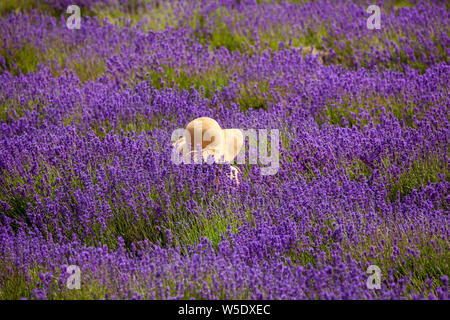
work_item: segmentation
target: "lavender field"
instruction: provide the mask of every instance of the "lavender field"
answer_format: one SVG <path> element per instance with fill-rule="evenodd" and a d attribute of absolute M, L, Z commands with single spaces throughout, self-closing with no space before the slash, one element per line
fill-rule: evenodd
<path fill-rule="evenodd" d="M 368 29 L 368 1 L 184 0 L 180 1 L 110 0 L 1 0 L 0 11 L 0 299 L 30 299 L 449 299 L 450 251 L 449 97 L 450 7 L 446 1 L 380 0 L 370 2 L 381 7 L 380 28 Z M 172 132 L 199 117 L 212 117 L 224 128 L 279 130 L 279 168 L 274 175 L 261 175 L 263 163 L 236 164 L 240 171 L 239 183 L 226 176 L 226 164 L 175 164 L 171 157 L 173 150 Z M 81 8 L 80 29 L 68 27 L 67 6 L 74 4 Z M 370 265 L 381 271 L 379 287 L 369 286 Z M 70 286 L 73 269 L 81 277 L 79 289 Z"/>

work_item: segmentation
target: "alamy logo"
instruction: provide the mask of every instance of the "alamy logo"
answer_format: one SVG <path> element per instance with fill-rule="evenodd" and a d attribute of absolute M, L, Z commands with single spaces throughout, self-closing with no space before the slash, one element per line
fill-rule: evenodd
<path fill-rule="evenodd" d="M 368 17 L 367 22 L 367 28 L 370 30 L 377 29 L 381 29 L 381 11 L 379 6 L 375 5 L 371 5 L 367 8 L 366 12 L 373 15 Z"/>
<path fill-rule="evenodd" d="M 66 12 L 69 14 L 71 14 L 71 16 L 69 16 L 66 22 L 67 29 L 68 28 L 72 30 L 73 29 L 80 29 L 81 23 L 81 18 L 80 7 L 76 5 L 69 5 Z"/>
<path fill-rule="evenodd" d="M 71 265 L 67 268 L 66 272 L 71 275 L 67 278 L 66 285 L 67 289 L 80 289 L 81 285 L 81 272 L 79 266 L 75 265 Z"/>
<path fill-rule="evenodd" d="M 366 271 L 366 273 L 370 275 L 367 280 L 366 285 L 368 289 L 380 289 L 381 287 L 381 269 L 376 265 L 370 265 Z"/>

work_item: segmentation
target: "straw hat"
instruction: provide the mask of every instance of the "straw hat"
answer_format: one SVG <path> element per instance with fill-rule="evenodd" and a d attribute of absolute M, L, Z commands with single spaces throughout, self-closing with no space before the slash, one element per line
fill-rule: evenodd
<path fill-rule="evenodd" d="M 177 149 L 177 151 L 188 157 L 192 154 L 195 162 L 201 160 L 197 157 L 198 149 L 196 148 L 199 144 L 201 154 L 204 162 L 206 162 L 209 156 L 212 155 L 216 163 L 231 163 L 239 153 L 243 145 L 244 138 L 240 129 L 222 129 L 218 123 L 214 119 L 206 117 L 200 117 L 192 121 L 187 125 L 184 136 L 174 143 Z"/>
<path fill-rule="evenodd" d="M 186 163 L 190 163 L 192 155 L 196 163 L 202 160 L 206 162 L 212 158 L 217 163 L 231 163 L 239 153 L 243 145 L 244 139 L 242 132 L 238 129 L 222 129 L 218 123 L 214 119 L 207 117 L 200 117 L 190 122 L 187 126 L 183 137 L 178 140 L 173 144 L 178 152 L 182 154 Z M 239 170 L 235 167 L 231 167 L 231 172 L 228 176 L 238 182 L 237 174 Z M 201 151 L 201 157 L 198 156 L 198 151 Z M 197 149 L 198 146 L 201 150 Z"/>

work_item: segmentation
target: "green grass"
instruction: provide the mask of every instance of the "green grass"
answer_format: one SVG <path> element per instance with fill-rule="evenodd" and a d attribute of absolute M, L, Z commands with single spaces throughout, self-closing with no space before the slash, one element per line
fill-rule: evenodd
<path fill-rule="evenodd" d="M 387 156 L 383 157 L 380 161 L 376 161 L 373 165 L 387 181 L 385 182 L 389 185 L 387 199 L 391 202 L 395 202 L 398 196 L 402 199 L 414 190 L 418 191 L 424 188 L 431 183 L 436 183 L 442 180 L 439 175 L 445 176 L 445 180 L 450 181 L 450 174 L 448 168 L 446 159 L 445 159 L 433 153 L 416 158 L 408 167 L 403 168 L 400 174 L 393 177 L 389 170 L 393 163 L 397 162 L 396 166 L 404 166 L 395 159 L 391 159 Z M 358 180 L 362 174 L 368 179 L 374 170 L 370 168 L 358 158 L 355 158 L 350 161 L 343 161 L 338 167 L 344 168 L 349 176 L 350 180 Z"/>
<path fill-rule="evenodd" d="M 39 57 L 42 53 L 40 51 L 30 44 L 24 44 L 19 48 L 4 48 L 0 49 L 0 52 L 4 57 L 6 61 L 6 69 L 10 71 L 12 74 L 16 75 L 20 73 L 27 73 L 36 71 L 37 66 L 40 61 Z"/>
<path fill-rule="evenodd" d="M 6 64 L 6 69 L 14 75 L 25 74 L 32 72 L 37 72 L 39 63 L 43 63 L 50 66 L 55 77 L 59 76 L 65 67 L 75 72 L 82 82 L 89 80 L 95 80 L 100 76 L 104 74 L 106 69 L 105 64 L 106 59 L 103 57 L 83 55 L 83 60 L 74 59 L 75 54 L 82 52 L 84 46 L 72 46 L 66 45 L 58 41 L 53 41 L 52 44 L 46 52 L 39 49 L 34 45 L 30 43 L 26 43 L 22 44 L 18 47 L 8 47 L 0 48 L 0 53 L 5 58 Z"/>
<path fill-rule="evenodd" d="M 186 70 L 189 66 L 186 66 L 179 68 L 172 67 L 168 65 L 164 65 L 162 68 L 162 72 L 154 69 L 144 69 L 144 73 L 148 74 L 144 78 L 144 80 L 151 80 L 152 86 L 159 90 L 166 86 L 178 88 L 180 90 L 185 90 L 189 91 L 193 88 L 207 98 L 211 98 L 213 93 L 228 85 L 229 81 L 229 77 L 220 65 L 213 66 L 211 70 L 200 72 L 194 70 L 189 72 Z"/>
<path fill-rule="evenodd" d="M 328 102 L 325 108 L 315 115 L 316 122 L 320 127 L 325 123 L 345 127 L 352 127 L 356 124 L 362 128 L 372 122 L 375 126 L 379 123 L 380 115 L 386 113 L 391 114 L 407 126 L 413 128 L 417 127 L 415 121 L 422 119 L 428 110 L 445 101 L 437 101 L 432 104 L 429 102 L 420 103 L 420 109 L 411 99 L 407 101 L 405 93 L 401 93 L 388 96 L 379 94 L 372 92 L 361 92 L 351 98 L 348 94 L 341 94 L 340 100 L 333 100 Z M 370 115 L 369 119 L 362 115 L 367 111 Z M 440 88 L 444 93 L 446 88 Z"/>
<path fill-rule="evenodd" d="M 436 183 L 440 181 L 439 174 L 443 175 L 446 181 L 450 181 L 450 173 L 448 167 L 448 163 L 446 159 L 438 157 L 430 153 L 425 159 L 417 159 L 397 177 L 392 179 L 391 187 L 389 191 L 389 196 L 390 201 L 395 201 L 399 195 L 401 200 L 402 199 L 413 190 L 417 190 L 426 186 L 430 183 Z"/>
<path fill-rule="evenodd" d="M 7 122 L 11 118 L 15 119 L 19 119 L 31 112 L 36 111 L 39 115 L 40 120 L 44 119 L 45 115 L 44 109 L 45 105 L 41 100 L 41 98 L 36 94 L 33 98 L 27 101 L 22 101 L 22 105 L 20 100 L 14 99 L 8 99 L 1 103 L 0 104 L 0 121 Z"/>
<path fill-rule="evenodd" d="M 60 17 L 61 15 L 68 16 L 66 12 L 67 8 L 57 9 L 46 4 L 45 1 L 39 0 L 2 0 L 0 3 L 0 16 L 4 16 L 8 15 L 12 13 L 18 14 L 19 13 L 29 13 L 33 10 L 43 14 L 52 16 L 56 17 Z M 94 12 L 88 8 L 79 5 L 81 10 L 81 14 L 85 16 L 87 15 L 92 16 L 94 15 Z"/>
<path fill-rule="evenodd" d="M 56 12 L 46 5 L 40 2 L 44 1 L 26 0 L 2 0 L 0 3 L 0 16 L 8 15 L 8 14 L 12 13 L 27 12 L 31 10 L 36 10 L 48 13 L 52 15 L 56 15 Z"/>
<path fill-rule="evenodd" d="M 178 27 L 178 25 L 182 19 L 182 13 L 176 15 L 174 9 L 181 9 L 168 2 L 165 3 L 153 2 L 153 6 L 149 9 L 145 7 L 127 8 L 131 10 L 124 11 L 122 6 L 115 6 L 110 4 L 106 5 L 95 5 L 92 10 L 94 14 L 98 17 L 100 21 L 104 21 L 105 19 L 110 23 L 118 25 L 119 27 L 123 27 L 126 25 L 136 26 L 138 25 L 145 30 L 163 31 L 170 27 Z"/>

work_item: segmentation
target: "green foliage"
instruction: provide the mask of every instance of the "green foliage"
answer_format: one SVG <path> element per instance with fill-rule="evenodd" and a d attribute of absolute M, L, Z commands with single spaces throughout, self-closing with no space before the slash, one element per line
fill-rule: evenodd
<path fill-rule="evenodd" d="M 391 187 L 389 191 L 389 199 L 394 202 L 399 194 L 401 199 L 415 189 L 419 189 L 426 186 L 430 183 L 436 183 L 441 180 L 439 174 L 443 175 L 447 181 L 450 181 L 450 175 L 446 159 L 442 159 L 430 153 L 425 159 L 421 158 L 416 160 L 397 177 L 392 179 Z"/>
<path fill-rule="evenodd" d="M 182 68 L 177 68 L 166 65 L 162 66 L 162 72 L 152 69 L 144 70 L 149 74 L 143 78 L 146 80 L 151 80 L 153 88 L 160 89 L 165 86 L 175 87 L 181 90 L 185 90 L 189 91 L 193 88 L 207 98 L 211 98 L 213 93 L 228 85 L 229 81 L 229 78 L 221 66 L 212 67 L 212 70 L 201 72 L 194 71 L 190 72 Z"/>
<path fill-rule="evenodd" d="M 42 2 L 44 1 L 28 0 L 2 0 L 0 3 L 0 16 L 7 15 L 13 13 L 26 12 L 30 10 L 35 10 L 42 11 L 54 15 L 57 13 Z"/>
<path fill-rule="evenodd" d="M 29 44 L 24 44 L 18 48 L 11 48 L 13 47 L 5 48 L 0 48 L 0 54 L 5 58 L 6 64 L 6 69 L 15 75 L 22 73 L 27 73 L 36 71 L 37 66 L 40 60 L 39 59 L 41 53 L 38 49 L 33 46 Z"/>

